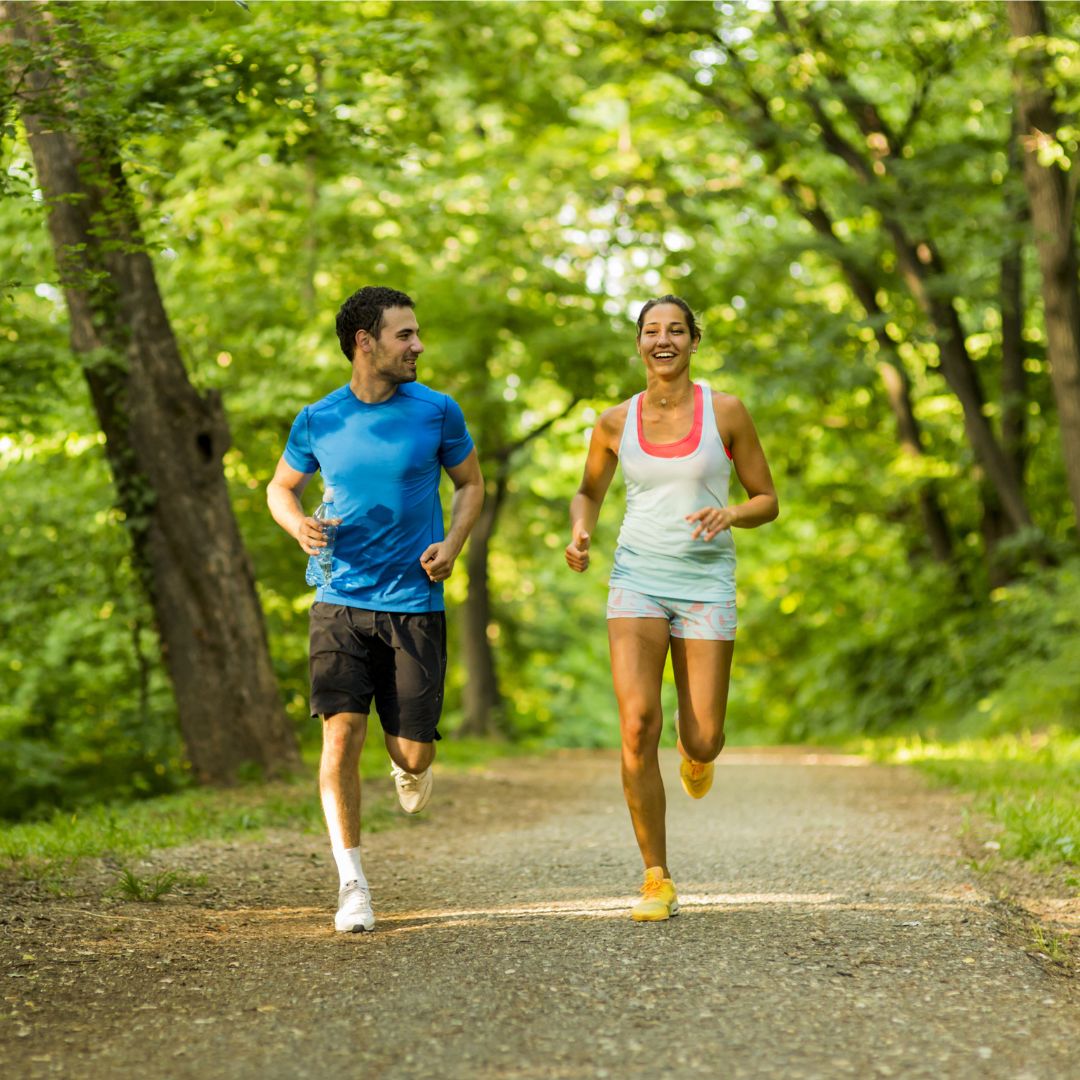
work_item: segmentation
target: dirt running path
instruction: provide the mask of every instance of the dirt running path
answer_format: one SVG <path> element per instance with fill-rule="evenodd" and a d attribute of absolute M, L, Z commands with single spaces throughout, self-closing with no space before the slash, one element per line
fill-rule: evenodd
<path fill-rule="evenodd" d="M 321 837 L 278 834 L 266 842 L 165 851 L 154 865 L 208 874 L 208 886 L 157 905 L 102 903 L 99 884 L 87 878 L 74 898 L 49 900 L 8 880 L 0 919 L 5 1005 L 0 1037 L 0 1075 L 13 1077 L 184 1078 L 203 1080 L 562 1078 L 755 1077 L 766 1078 L 901 1077 L 1054 1080 L 1079 1075 L 1080 1002 L 1075 985 L 1029 954 L 958 860 L 959 803 L 925 788 L 916 775 L 824 755 L 726 751 L 714 791 L 699 804 L 682 796 L 668 755 L 670 858 L 684 912 L 667 924 L 633 925 L 626 913 L 640 873 L 618 784 L 616 755 L 590 752 L 500 762 L 481 773 L 439 777 L 432 807 L 420 818 L 364 840 L 379 922 L 374 935 L 333 935 L 330 922 L 337 883 Z"/>

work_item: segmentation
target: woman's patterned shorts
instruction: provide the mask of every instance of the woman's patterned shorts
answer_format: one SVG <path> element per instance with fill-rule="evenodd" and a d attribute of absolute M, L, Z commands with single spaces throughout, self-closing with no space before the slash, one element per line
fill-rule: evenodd
<path fill-rule="evenodd" d="M 671 636 L 687 639 L 731 641 L 735 639 L 737 624 L 736 604 L 734 600 L 705 602 L 666 598 L 640 593 L 626 588 L 612 587 L 609 592 L 606 618 L 663 618 L 669 620 Z"/>

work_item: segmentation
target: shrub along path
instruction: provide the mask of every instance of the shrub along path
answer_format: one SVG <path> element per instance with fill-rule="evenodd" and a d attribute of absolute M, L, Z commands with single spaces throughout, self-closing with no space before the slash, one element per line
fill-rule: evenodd
<path fill-rule="evenodd" d="M 619 787 L 617 756 L 607 751 L 502 760 L 473 773 L 439 776 L 430 810 L 365 840 L 365 867 L 373 886 L 378 924 L 373 935 L 334 935 L 331 922 L 337 883 L 321 837 L 281 832 L 257 841 L 201 844 L 163 852 L 138 873 L 175 869 L 207 879 L 155 904 L 103 899 L 107 866 L 88 867 L 59 899 L 34 884 L 5 879 L 0 940 L 5 972 L 0 1074 L 19 1077 L 140 1078 L 475 1078 L 837 1077 L 1064 1078 L 1074 1069 L 1080 997 L 1060 965 L 1044 958 L 959 858 L 960 802 L 926 787 L 914 773 L 827 754 L 725 751 L 712 794 L 695 804 L 678 789 L 673 753 L 663 759 L 669 792 L 670 860 L 684 912 L 666 924 L 635 925 L 626 914 L 640 874 Z M 367 787 L 371 799 L 389 800 L 389 779 Z"/>

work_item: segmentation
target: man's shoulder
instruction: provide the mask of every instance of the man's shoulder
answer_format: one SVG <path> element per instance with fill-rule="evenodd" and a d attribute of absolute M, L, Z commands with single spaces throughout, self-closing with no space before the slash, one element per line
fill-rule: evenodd
<path fill-rule="evenodd" d="M 405 406 L 415 406 L 422 409 L 427 408 L 435 409 L 441 415 L 453 400 L 448 394 L 435 390 L 424 384 L 417 382 L 401 384 L 398 389 L 398 395 Z"/>
<path fill-rule="evenodd" d="M 338 408 L 352 397 L 347 384 L 338 388 L 319 400 L 306 406 L 306 411 L 311 418 L 323 410 Z"/>

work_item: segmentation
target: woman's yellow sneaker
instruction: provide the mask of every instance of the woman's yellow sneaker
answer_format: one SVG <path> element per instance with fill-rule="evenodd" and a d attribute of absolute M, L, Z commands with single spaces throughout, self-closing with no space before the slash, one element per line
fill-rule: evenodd
<path fill-rule="evenodd" d="M 714 762 L 702 763 L 692 762 L 683 757 L 680 762 L 679 774 L 682 787 L 691 798 L 700 799 L 710 790 L 713 781 L 715 766 Z"/>
<path fill-rule="evenodd" d="M 663 867 L 652 867 L 645 871 L 644 883 L 641 889 L 642 898 L 632 908 L 631 913 L 633 921 L 663 921 L 678 914 L 679 908 L 675 887 L 671 879 L 664 877 Z"/>

